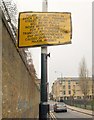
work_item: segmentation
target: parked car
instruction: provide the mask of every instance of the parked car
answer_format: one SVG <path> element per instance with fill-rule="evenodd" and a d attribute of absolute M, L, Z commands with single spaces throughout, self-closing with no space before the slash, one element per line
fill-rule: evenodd
<path fill-rule="evenodd" d="M 65 103 L 60 104 L 62 103 L 55 103 L 54 106 L 54 112 L 67 112 L 67 105 L 66 107 Z"/>
<path fill-rule="evenodd" d="M 64 102 L 65 101 L 61 99 L 60 102 Z"/>

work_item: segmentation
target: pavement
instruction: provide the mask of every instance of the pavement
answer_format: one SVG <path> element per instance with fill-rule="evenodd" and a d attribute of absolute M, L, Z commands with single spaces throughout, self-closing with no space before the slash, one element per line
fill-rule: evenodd
<path fill-rule="evenodd" d="M 67 108 L 72 110 L 86 114 L 93 116 L 94 116 L 94 111 L 90 110 L 88 110 L 76 107 L 67 105 Z"/>

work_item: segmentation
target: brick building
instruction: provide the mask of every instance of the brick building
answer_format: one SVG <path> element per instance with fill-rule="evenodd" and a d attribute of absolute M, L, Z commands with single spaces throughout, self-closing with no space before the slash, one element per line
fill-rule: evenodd
<path fill-rule="evenodd" d="M 79 83 L 79 78 L 77 77 L 65 77 L 63 78 L 57 78 L 57 80 L 53 83 L 52 87 L 52 91 L 51 94 L 53 95 L 53 99 L 58 101 L 59 100 L 66 100 L 71 98 L 72 97 L 75 99 L 83 99 L 84 96 L 81 90 Z M 87 97 L 89 98 L 87 99 L 91 99 L 92 97 L 92 80 L 93 79 L 89 78 L 88 85 L 89 88 Z"/>

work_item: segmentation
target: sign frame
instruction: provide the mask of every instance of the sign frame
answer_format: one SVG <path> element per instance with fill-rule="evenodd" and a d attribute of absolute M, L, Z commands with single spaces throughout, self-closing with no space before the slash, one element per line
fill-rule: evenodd
<path fill-rule="evenodd" d="M 22 46 L 18 43 L 20 43 L 20 15 L 26 13 L 57 13 L 70 14 L 70 29 L 71 27 L 70 32 L 70 39 L 72 39 L 72 21 L 71 12 L 35 12 L 31 11 L 27 11 L 25 12 L 21 12 L 19 13 L 18 24 L 18 40 L 17 44 L 18 48 L 23 48 L 36 47 L 42 47 L 53 46 L 62 45 L 69 44 L 73 43 L 70 41 L 71 42 L 66 42 L 59 44 L 61 43 L 55 44 L 51 44 L 49 43 L 45 44 L 31 45 L 32 46 L 28 45 L 26 46 Z"/>

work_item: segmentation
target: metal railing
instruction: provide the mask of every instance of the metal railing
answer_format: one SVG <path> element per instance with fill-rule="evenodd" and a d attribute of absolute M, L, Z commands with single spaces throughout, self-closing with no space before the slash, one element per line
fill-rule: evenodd
<path fill-rule="evenodd" d="M 81 108 L 90 110 L 94 110 L 94 100 L 82 100 L 78 99 L 80 100 L 76 100 L 70 99 L 72 100 L 64 100 L 65 103 L 69 105 Z"/>

